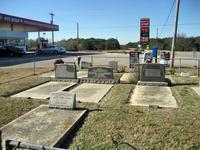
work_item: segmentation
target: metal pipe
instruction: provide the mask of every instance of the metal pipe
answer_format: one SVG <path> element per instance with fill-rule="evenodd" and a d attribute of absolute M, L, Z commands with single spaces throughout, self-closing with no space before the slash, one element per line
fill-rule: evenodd
<path fill-rule="evenodd" d="M 66 150 L 68 149 L 56 148 L 51 148 L 43 145 L 39 145 L 26 143 L 20 141 L 10 140 L 6 140 L 6 150 L 13 150 L 15 147 L 15 149 L 18 148 L 24 149 L 39 150 Z"/>

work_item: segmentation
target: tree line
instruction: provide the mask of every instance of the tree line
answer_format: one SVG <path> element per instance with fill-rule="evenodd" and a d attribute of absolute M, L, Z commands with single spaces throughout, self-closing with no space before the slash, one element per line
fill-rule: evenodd
<path fill-rule="evenodd" d="M 175 50 L 178 51 L 200 51 L 200 36 L 194 37 L 188 37 L 184 34 L 181 34 L 177 36 L 176 45 Z M 149 44 L 151 50 L 153 47 L 157 47 L 158 49 L 165 50 L 170 50 L 171 48 L 172 40 L 173 39 L 168 37 L 166 38 L 162 38 L 154 39 L 156 38 L 151 38 Z M 140 42 L 130 42 L 124 46 L 127 48 L 137 48 L 139 43 Z"/>
<path fill-rule="evenodd" d="M 86 39 L 80 38 L 82 39 L 74 39 L 72 38 L 67 40 L 65 39 L 56 42 L 58 44 L 64 47 L 68 50 L 116 50 L 120 49 L 137 48 L 139 43 L 140 42 L 128 42 L 130 43 L 124 45 L 120 45 L 119 41 L 116 39 L 112 38 L 105 40 L 107 39 L 98 39 L 92 38 Z M 184 34 L 179 34 L 176 41 L 176 45 L 175 50 L 178 51 L 200 51 L 200 36 L 194 37 L 188 37 Z M 166 37 L 167 38 L 162 38 L 154 39 L 156 38 L 151 38 L 149 44 L 151 50 L 154 47 L 158 47 L 158 49 L 166 50 L 170 50 L 171 48 L 172 38 Z M 28 39 L 28 46 L 30 49 L 33 48 L 37 49 L 37 40 L 30 39 L 29 41 Z"/>
<path fill-rule="evenodd" d="M 84 38 L 76 39 L 71 38 L 67 40 L 66 39 L 62 39 L 62 40 L 56 42 L 57 44 L 62 46 L 66 48 L 68 50 L 116 50 L 120 49 L 120 45 L 118 40 L 113 38 L 107 39 L 94 39 L 96 38 L 82 39 Z M 30 39 L 29 41 L 28 39 L 28 46 L 31 47 L 35 47 L 36 49 L 38 42 L 37 44 L 37 40 Z"/>

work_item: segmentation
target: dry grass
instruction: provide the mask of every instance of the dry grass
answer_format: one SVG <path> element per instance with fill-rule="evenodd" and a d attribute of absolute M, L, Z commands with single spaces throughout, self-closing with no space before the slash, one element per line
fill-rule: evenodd
<path fill-rule="evenodd" d="M 79 104 L 79 107 L 84 107 L 89 108 L 89 113 L 83 124 L 74 137 L 70 146 L 70 149 L 75 149 L 78 147 L 83 150 L 94 149 L 115 149 L 113 142 L 112 144 L 111 135 L 114 133 L 121 133 L 123 141 L 133 144 L 139 149 L 144 150 L 155 150 L 159 149 L 166 150 L 189 150 L 187 149 L 196 150 L 200 150 L 200 132 L 199 128 L 200 124 L 200 97 L 188 87 L 184 85 L 176 86 L 172 86 L 172 91 L 177 100 L 179 107 L 178 109 L 150 109 L 146 107 L 135 107 L 129 105 L 129 98 L 135 85 L 133 84 L 116 84 L 107 95 L 103 98 L 99 104 L 89 104 L 83 103 Z M 0 127 L 1 127 L 14 119 L 45 102 L 36 100 L 21 99 L 0 97 Z M 14 82 L 10 82 L 9 84 L 1 84 L 1 95 L 8 95 L 43 82 L 48 78 L 29 77 L 22 80 L 18 80 Z M 181 79 L 179 77 L 180 83 L 185 82 L 185 78 Z M 122 147 L 122 149 L 127 150 L 127 147 Z M 190 82 L 190 80 L 186 82 Z"/>
<path fill-rule="evenodd" d="M 190 88 L 183 86 L 178 86 L 172 88 L 173 93 L 176 98 L 178 102 L 180 107 L 177 109 L 151 109 L 143 107 L 137 107 L 131 106 L 127 103 L 129 100 L 129 94 L 134 85 L 115 85 L 112 89 L 106 96 L 97 107 L 98 109 L 95 111 L 90 111 L 88 117 L 86 118 L 82 127 L 76 134 L 71 145 L 70 144 L 70 149 L 75 149 L 78 147 L 85 150 L 90 149 L 115 149 L 114 145 L 111 140 L 112 133 L 119 133 L 123 136 L 122 140 L 135 145 L 138 149 L 144 150 L 155 149 L 172 150 L 176 149 L 177 150 L 200 149 L 200 132 L 199 128 L 200 124 L 200 99 Z M 122 149 L 129 149 L 126 147 L 122 147 Z"/>
<path fill-rule="evenodd" d="M 33 100 L 23 99 L 14 99 L 2 97 L 0 97 L 0 127 L 1 127 L 6 124 L 13 120 L 29 111 L 34 108 L 35 108 L 40 105 L 46 103 L 45 101 L 36 100 L 32 99 Z"/>
<path fill-rule="evenodd" d="M 3 70 L 1 67 L 0 72 L 0 84 L 5 83 L 11 81 L 18 80 L 16 79 L 24 78 L 29 76 L 33 76 L 34 72 L 33 73 L 33 68 L 11 68 L 7 69 L 3 68 Z M 50 71 L 53 69 L 51 68 L 36 68 L 36 75 L 39 74 Z"/>
<path fill-rule="evenodd" d="M 48 78 L 39 77 L 35 76 L 30 76 L 28 77 L 11 82 L 2 84 L 1 83 L 0 90 L 0 96 L 6 96 L 6 97 L 17 93 L 25 90 L 38 85 L 44 83 L 48 81 L 50 81 L 50 79 Z"/>

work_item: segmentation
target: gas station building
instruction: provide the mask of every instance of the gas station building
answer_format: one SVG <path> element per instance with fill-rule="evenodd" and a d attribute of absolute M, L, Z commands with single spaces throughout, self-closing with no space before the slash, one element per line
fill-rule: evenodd
<path fill-rule="evenodd" d="M 48 23 L 43 22 L 29 19 L 18 17 L 0 13 L 0 46 L 9 45 L 11 45 L 19 47 L 24 49 L 25 51 L 26 49 L 26 42 L 28 39 L 28 32 L 38 32 L 38 38 L 40 38 L 40 32 L 55 31 L 59 31 L 59 26 L 54 24 Z"/>

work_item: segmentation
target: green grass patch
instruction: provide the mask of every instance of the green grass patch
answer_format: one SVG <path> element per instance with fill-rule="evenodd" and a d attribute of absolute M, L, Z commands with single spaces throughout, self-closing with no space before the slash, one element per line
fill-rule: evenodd
<path fill-rule="evenodd" d="M 172 78 L 175 83 L 172 84 L 179 85 L 196 85 L 200 82 L 199 81 L 197 77 L 186 77 L 176 76 L 172 76 Z"/>
<path fill-rule="evenodd" d="M 122 141 L 129 142 L 127 143 L 133 144 L 139 149 L 147 150 L 152 149 L 165 149 L 167 150 L 172 149 L 181 150 L 196 149 L 196 150 L 200 149 L 200 132 L 199 128 L 200 124 L 200 100 L 198 96 L 189 88 L 181 86 L 174 87 L 172 88 L 173 94 L 176 98 L 178 102 L 180 107 L 177 109 L 150 109 L 146 107 L 136 107 L 128 105 L 130 94 L 135 85 L 129 84 L 116 84 L 111 90 L 103 99 L 96 109 L 92 108 L 89 114 L 85 120 L 83 125 L 77 133 L 69 147 L 71 149 L 75 149 L 78 147 L 83 150 L 92 149 L 98 150 L 105 149 L 115 149 L 114 145 L 112 142 L 111 137 L 113 133 L 120 133 L 122 136 Z M 125 150 L 129 148 L 124 146 L 121 148 Z"/>

